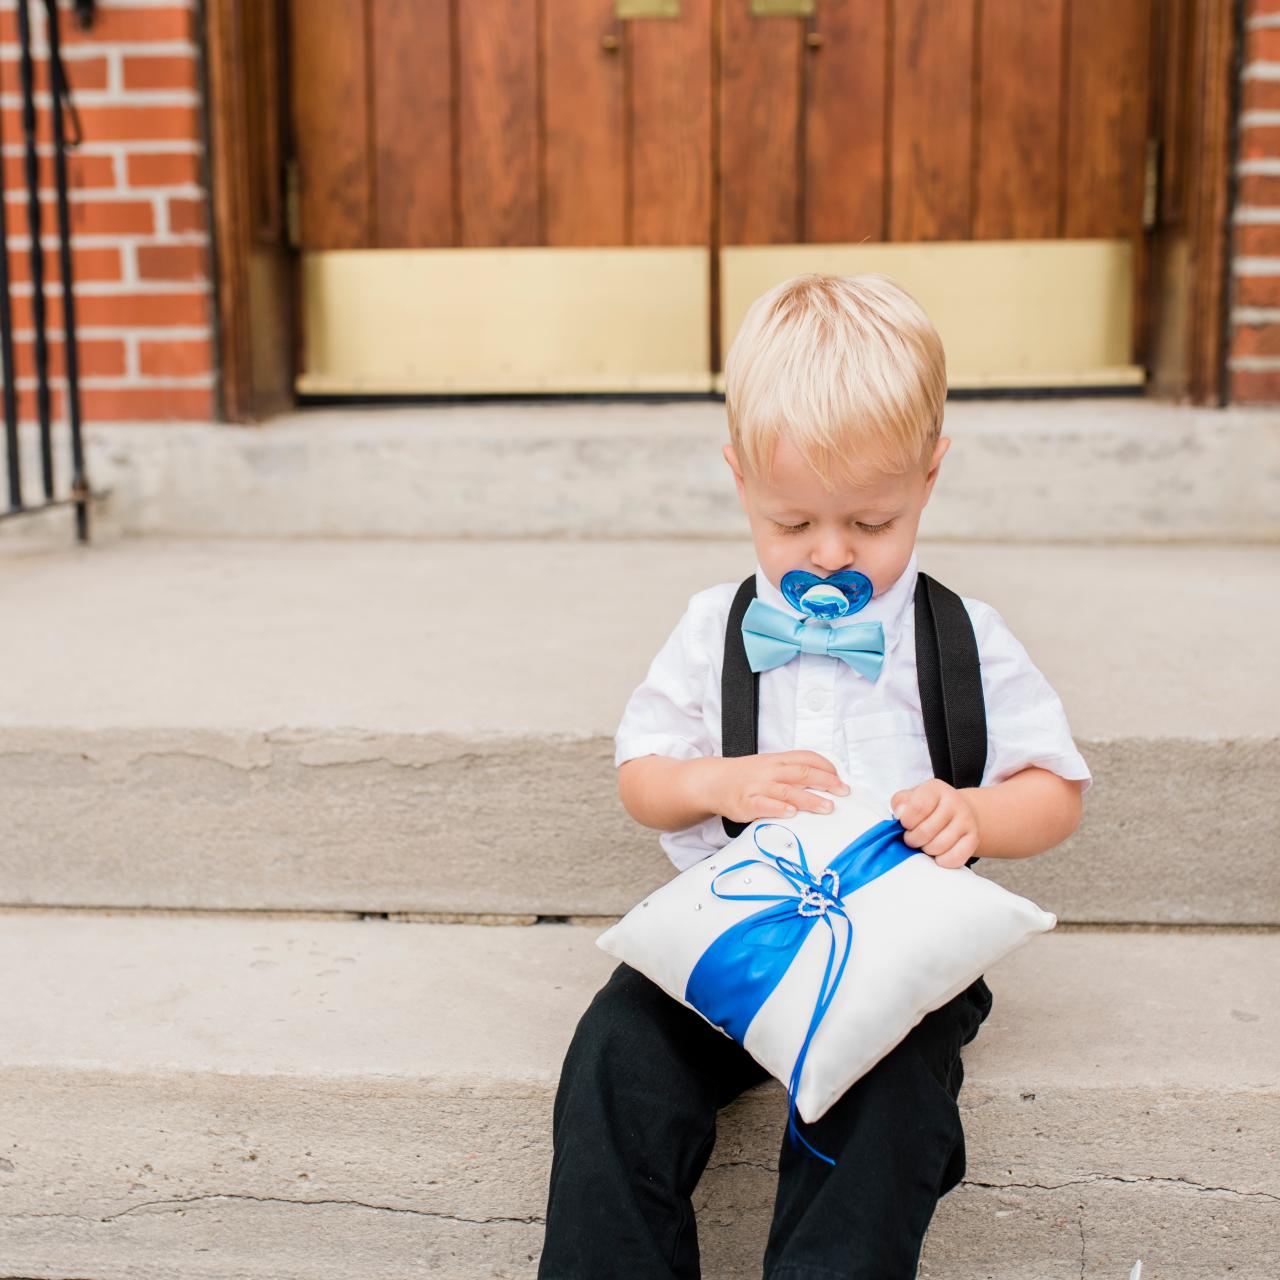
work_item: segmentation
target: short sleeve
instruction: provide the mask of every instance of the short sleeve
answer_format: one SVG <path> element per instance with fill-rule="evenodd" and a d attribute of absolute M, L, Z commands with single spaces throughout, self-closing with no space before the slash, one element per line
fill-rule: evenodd
<path fill-rule="evenodd" d="M 1087 791 L 1093 778 L 1073 739 L 1061 699 L 995 609 L 980 602 L 964 600 L 973 620 L 978 645 L 987 722 L 988 752 L 982 785 L 999 783 L 1028 767 L 1037 766 L 1070 780 L 1082 780 Z"/>
<path fill-rule="evenodd" d="M 715 754 L 716 750 L 703 716 L 704 693 L 711 663 L 705 645 L 700 641 L 698 600 L 696 596 L 650 664 L 645 680 L 632 693 L 626 705 L 615 738 L 615 767 L 629 759 L 652 754 L 684 759 Z"/>

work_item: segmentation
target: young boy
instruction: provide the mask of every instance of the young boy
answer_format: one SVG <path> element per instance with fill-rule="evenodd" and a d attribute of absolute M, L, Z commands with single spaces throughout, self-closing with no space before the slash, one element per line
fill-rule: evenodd
<path fill-rule="evenodd" d="M 905 830 L 905 842 L 952 869 L 974 858 L 1022 858 L 1052 848 L 1075 830 L 1091 775 L 1072 740 L 1061 702 L 993 608 L 964 598 L 978 647 L 988 750 L 980 787 L 956 788 L 935 777 L 923 723 L 913 641 L 917 527 L 950 441 L 940 435 L 947 380 L 940 338 L 919 305 L 887 277 L 809 275 L 785 282 L 753 303 L 725 362 L 729 443 L 723 447 L 755 542 L 757 598 L 798 619 L 778 585 L 795 568 L 822 578 L 852 568 L 871 578 L 874 596 L 847 621 L 882 623 L 884 656 L 873 677 L 828 653 L 805 651 L 759 674 L 758 755 L 721 755 L 721 669 L 735 581 L 698 591 L 627 705 L 616 738 L 619 791 L 630 815 L 654 829 L 676 868 L 685 869 L 728 843 L 725 823 L 826 810 L 853 780 L 886 797 Z M 582 1016 L 564 1061 L 553 1113 L 554 1149 L 540 1280 L 688 1280 L 699 1276 L 699 1252 L 691 1196 L 713 1148 L 717 1111 L 767 1075 L 739 1045 L 624 963 L 619 965 Z M 957 1100 L 964 1073 L 960 1053 L 991 1009 L 992 993 L 981 978 L 924 1019 L 815 1123 L 805 1127 L 808 1140 L 837 1160 L 833 1167 L 782 1139 L 775 1206 L 763 1267 L 766 1280 L 907 1280 L 915 1275 L 924 1236 L 938 1199 L 962 1180 L 966 1157 Z"/>

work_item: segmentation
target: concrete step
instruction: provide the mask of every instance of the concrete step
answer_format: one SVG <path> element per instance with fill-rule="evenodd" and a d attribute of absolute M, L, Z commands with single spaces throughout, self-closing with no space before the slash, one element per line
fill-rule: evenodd
<path fill-rule="evenodd" d="M 616 916 L 673 872 L 653 833 L 634 824 L 617 800 L 611 742 L 623 704 L 694 589 L 750 572 L 749 542 L 485 543 L 198 541 L 119 539 L 85 549 L 4 548 L 0 669 L 8 674 L 0 704 L 0 903 L 49 905 Z M 1270 679 L 1280 548 L 1026 547 L 930 544 L 921 563 L 958 591 L 996 603 L 1060 692 L 1096 779 L 1078 835 L 1052 855 L 979 868 L 1071 922 L 1276 923 L 1280 917 L 1279 686 Z M 566 584 L 619 582 L 615 607 L 590 616 Z M 498 583 L 510 607 L 487 617 L 467 602 Z M 565 639 L 586 631 L 596 639 L 584 648 Z"/>
<path fill-rule="evenodd" d="M 95 516 L 103 531 L 204 537 L 734 537 L 743 527 L 734 488 L 719 451 L 727 435 L 723 402 L 705 400 L 670 403 L 512 402 L 305 411 L 245 429 L 219 424 L 90 424 L 85 430 L 88 467 L 95 487 L 112 489 Z M 931 538 L 1065 541 L 1280 540 L 1280 414 L 1274 409 L 1201 409 L 1125 397 L 948 402 L 944 427 L 954 442 L 924 524 Z M 65 537 L 65 512 L 48 520 L 22 522 L 14 537 L 39 536 L 42 525 Z M 24 435 L 28 477 L 38 476 L 35 430 Z"/>
<path fill-rule="evenodd" d="M 56 1280 L 323 1280 L 352 1277 L 533 1277 L 541 1247 L 555 1082 L 574 1024 L 615 963 L 593 945 L 599 929 L 554 924 L 522 928 L 21 911 L 0 915 L 0 970 L 7 976 L 0 1016 L 0 1274 Z M 1122 1280 L 1140 1256 L 1146 1280 L 1272 1280 L 1280 1271 L 1280 1178 L 1275 1153 L 1280 935 L 1058 931 L 992 967 L 993 1012 L 965 1053 L 966 1182 L 942 1201 L 929 1233 L 922 1275 L 941 1280 Z M 785 1092 L 771 1080 L 728 1107 L 697 1203 L 708 1280 L 758 1276 L 785 1125 Z"/>

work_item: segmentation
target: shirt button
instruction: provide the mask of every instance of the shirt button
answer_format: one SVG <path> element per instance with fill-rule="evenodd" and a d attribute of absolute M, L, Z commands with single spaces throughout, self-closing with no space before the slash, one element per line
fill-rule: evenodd
<path fill-rule="evenodd" d="M 810 709 L 814 711 L 821 711 L 827 704 L 827 697 L 821 690 L 813 690 L 808 694 L 807 704 Z"/>

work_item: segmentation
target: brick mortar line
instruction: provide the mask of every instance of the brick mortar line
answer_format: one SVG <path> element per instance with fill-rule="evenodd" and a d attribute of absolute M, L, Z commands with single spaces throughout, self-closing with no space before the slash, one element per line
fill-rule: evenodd
<path fill-rule="evenodd" d="M 200 106 L 199 91 L 190 89 L 138 89 L 123 88 L 117 89 L 73 90 L 73 99 L 77 108 L 98 108 L 129 107 L 147 108 L 171 106 Z M 20 109 L 25 99 L 20 93 L 0 92 L 0 108 Z M 51 94 L 37 90 L 34 99 L 36 108 L 49 109 L 52 102 Z"/>
<path fill-rule="evenodd" d="M 1264 277 L 1280 275 L 1280 257 L 1242 257 L 1236 258 L 1232 264 L 1232 273 L 1237 276 L 1253 276 Z"/>
<path fill-rule="evenodd" d="M 77 326 L 77 337 L 81 340 L 106 340 L 133 337 L 143 340 L 197 339 L 211 337 L 212 326 L 177 325 L 171 326 L 135 326 Z M 32 340 L 35 335 L 35 329 L 20 329 L 14 331 L 15 341 Z M 59 328 L 45 332 L 50 342 L 62 343 L 63 335 Z"/>
<path fill-rule="evenodd" d="M 125 56 L 184 56 L 196 58 L 199 52 L 198 44 L 188 41 L 114 41 L 85 45 L 65 45 L 63 51 L 65 61 L 89 61 L 113 54 Z M 6 61 L 18 61 L 21 48 L 17 43 L 0 42 L 0 58 Z M 35 38 L 37 33 L 33 32 L 32 47 L 33 57 L 39 61 L 48 60 L 48 46 L 44 40 Z"/>
<path fill-rule="evenodd" d="M 195 198 L 203 195 L 203 188 L 193 184 L 175 184 L 164 186 L 131 187 L 123 184 L 112 187 L 74 187 L 67 192 L 69 205 L 97 203 L 123 203 L 129 201 L 141 203 L 175 195 L 186 198 Z M 25 207 L 28 192 L 24 189 L 9 192 L 6 204 L 20 208 Z M 56 198 L 56 187 L 37 187 L 37 195 L 52 200 Z"/>
<path fill-rule="evenodd" d="M 108 234 L 76 235 L 73 248 L 124 248 L 131 245 L 144 244 L 165 247 L 207 245 L 208 237 L 206 232 L 171 232 L 163 236 L 153 235 L 117 233 Z M 8 246 L 11 254 L 20 251 L 25 254 L 30 246 L 24 237 L 16 234 L 9 237 Z M 42 237 L 41 248 L 47 251 L 59 249 L 59 241 L 54 237 Z"/>
<path fill-rule="evenodd" d="M 120 376 L 80 376 L 79 381 L 80 390 L 207 390 L 213 388 L 216 374 L 211 373 L 183 376 L 140 375 L 131 379 Z M 14 385 L 17 390 L 33 390 L 39 385 L 35 377 L 23 377 L 15 380 Z M 66 378 L 61 376 L 50 376 L 48 383 L 51 388 L 66 388 Z"/>
<path fill-rule="evenodd" d="M 141 155 L 169 153 L 182 154 L 201 154 L 203 150 L 202 142 L 198 138 L 186 139 L 86 140 L 68 155 L 99 155 L 119 153 Z M 25 145 L 20 142 L 6 142 L 0 152 L 6 158 L 22 158 L 25 154 Z M 54 150 L 52 144 L 37 144 L 37 156 L 47 158 L 53 156 Z"/>
<path fill-rule="evenodd" d="M 139 294 L 169 295 L 182 294 L 208 294 L 211 283 L 207 280 L 178 281 L 162 280 L 140 280 L 136 282 L 122 281 L 88 281 L 75 283 L 74 292 L 76 297 L 133 297 Z M 27 281 L 11 285 L 12 296 L 33 297 L 33 285 Z"/>

